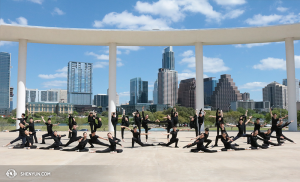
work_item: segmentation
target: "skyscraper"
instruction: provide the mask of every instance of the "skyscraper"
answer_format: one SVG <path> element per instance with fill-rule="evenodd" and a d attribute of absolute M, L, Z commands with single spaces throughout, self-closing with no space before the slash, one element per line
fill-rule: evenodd
<path fill-rule="evenodd" d="M 164 104 L 172 106 L 174 106 L 177 104 L 178 94 L 178 72 L 174 70 L 164 69 L 165 68 L 161 68 L 159 69 L 158 78 L 158 104 Z"/>
<path fill-rule="evenodd" d="M 98 95 L 94 95 L 94 105 L 98 106 L 97 107 L 101 106 L 105 108 L 108 106 L 108 95 L 104 94 L 96 94 Z"/>
<path fill-rule="evenodd" d="M 154 104 L 158 104 L 158 82 L 157 79 L 154 83 L 153 96 L 153 102 Z"/>
<path fill-rule="evenodd" d="M 266 86 L 262 89 L 263 93 L 263 101 L 270 101 L 270 106 L 273 107 L 278 107 L 284 109 L 288 109 L 288 93 L 287 86 L 283 85 L 280 84 L 274 81 Z"/>
<path fill-rule="evenodd" d="M 204 78 L 204 105 L 211 105 L 211 97 L 214 91 L 215 91 L 215 87 L 216 87 L 218 82 L 217 81 L 217 80 L 212 79 L 215 77 L 211 77 L 207 78 Z"/>
<path fill-rule="evenodd" d="M 67 103 L 67 90 L 55 89 L 46 90 L 30 89 L 26 89 L 26 103 L 30 102 L 53 103 Z"/>
<path fill-rule="evenodd" d="M 233 81 L 233 80 L 229 74 L 223 74 L 225 75 L 221 75 L 221 77 L 218 82 L 214 92 L 213 93 L 211 97 L 211 106 L 215 109 L 219 108 L 220 109 L 224 111 L 228 111 L 230 108 L 230 103 L 233 101 L 241 100 L 242 98 L 240 91 L 238 89 Z"/>
<path fill-rule="evenodd" d="M 241 93 L 242 95 L 242 100 L 245 101 L 249 101 L 250 99 L 250 93 L 246 92 L 245 93 Z"/>
<path fill-rule="evenodd" d="M 162 56 L 162 68 L 168 69 L 171 70 L 175 70 L 175 60 L 174 53 L 172 47 L 173 46 L 170 46 L 165 48 L 163 53 Z"/>
<path fill-rule="evenodd" d="M 2 52 L 0 52 L 0 115 L 9 115 L 10 111 L 10 73 L 11 61 L 11 57 L 10 53 Z"/>
<path fill-rule="evenodd" d="M 76 62 L 69 62 L 68 65 L 68 80 L 67 84 L 68 98 L 68 103 L 70 103 L 76 105 L 92 105 L 92 63 Z"/>
<path fill-rule="evenodd" d="M 191 79 L 181 80 L 180 82 L 178 92 L 178 104 L 181 104 L 179 105 L 187 107 L 191 107 L 195 109 L 196 109 L 196 82 L 195 78 L 189 78 Z"/>
<path fill-rule="evenodd" d="M 138 77 L 130 80 L 130 99 L 129 103 L 130 105 L 134 105 L 138 103 L 148 103 L 148 81 L 142 81 L 140 77 Z"/>
<path fill-rule="evenodd" d="M 300 83 L 298 79 L 295 79 L 296 89 L 296 103 L 297 101 L 300 102 L 299 89 L 299 87 Z M 287 84 L 287 79 L 283 79 L 283 85 L 287 86 L 288 82 Z"/>

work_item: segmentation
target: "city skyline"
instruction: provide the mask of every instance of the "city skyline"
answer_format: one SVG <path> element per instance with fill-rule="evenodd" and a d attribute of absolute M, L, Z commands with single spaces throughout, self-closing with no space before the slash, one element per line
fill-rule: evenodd
<path fill-rule="evenodd" d="M 154 28 L 166 29 L 170 28 L 177 29 L 197 29 L 220 28 L 248 27 L 292 23 L 299 23 L 299 8 L 300 2 L 296 1 L 273 2 L 267 1 L 245 1 L 241 4 L 233 4 L 221 5 L 213 1 L 208 3 L 215 17 L 200 11 L 193 12 L 183 10 L 185 6 L 181 6 L 176 10 L 169 11 L 161 10 L 156 14 L 140 10 L 136 1 L 121 2 L 120 6 L 116 7 L 112 6 L 111 2 L 94 2 L 89 5 L 89 11 L 79 8 L 79 1 L 73 1 L 74 7 L 70 8 L 66 2 L 45 2 L 38 4 L 25 1 L 1 1 L 2 5 L 8 8 L 1 10 L 0 23 L 37 26 L 80 28 L 95 29 L 99 28 L 110 29 L 136 29 L 151 30 L 154 25 L 161 26 Z M 204 46 L 204 77 L 218 77 L 223 74 L 230 74 L 241 92 L 247 92 L 251 93 L 251 99 L 259 101 L 263 100 L 261 91 L 264 86 L 273 81 L 280 83 L 286 76 L 284 43 L 272 43 L 237 45 Z M 67 78 L 66 65 L 68 61 L 89 62 L 94 63 L 93 93 L 104 93 L 108 85 L 108 46 L 87 46 L 28 44 L 28 58 L 26 87 L 41 89 L 57 88 L 66 89 Z M 149 82 L 149 93 L 153 91 L 153 85 L 157 77 L 157 69 L 161 67 L 162 51 L 166 46 L 148 47 L 130 46 L 126 47 L 118 46 L 117 91 L 120 96 L 120 103 L 125 103 L 129 101 L 129 90 L 128 79 L 135 77 L 141 77 Z M 194 46 L 173 46 L 176 68 L 178 72 L 178 81 L 189 78 L 194 78 L 195 73 L 194 62 Z M 18 43 L 10 42 L 0 42 L 0 50 L 11 53 L 11 87 L 17 88 L 17 81 Z M 295 41 L 296 78 L 300 79 L 300 42 Z M 112 12 L 125 23 L 111 22 Z M 147 7 L 152 7 L 160 1 L 146 3 Z M 149 17 L 151 21 L 137 21 L 144 16 Z M 84 16 L 80 17 L 80 21 L 76 21 L 79 9 Z M 61 13 L 54 12 L 55 8 L 61 9 Z M 135 20 L 131 25 L 127 20 L 129 19 Z M 20 11 L 8 11 L 13 8 Z M 15 104 L 17 96 L 13 97 Z M 148 100 L 152 100 L 151 93 Z"/>

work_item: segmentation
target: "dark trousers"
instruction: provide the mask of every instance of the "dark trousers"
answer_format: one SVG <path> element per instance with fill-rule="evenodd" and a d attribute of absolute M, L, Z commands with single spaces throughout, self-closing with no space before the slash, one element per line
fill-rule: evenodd
<path fill-rule="evenodd" d="M 267 149 L 269 147 L 258 145 L 251 145 L 251 147 L 249 148 L 254 149 L 258 149 L 258 147 L 262 148 L 263 149 Z"/>
<path fill-rule="evenodd" d="M 216 123 L 217 131 L 217 137 L 219 135 L 220 125 L 219 123 Z"/>
<path fill-rule="evenodd" d="M 168 127 L 167 129 L 167 133 L 170 133 L 170 129 L 172 129 Z M 169 139 L 169 135 L 167 135 L 167 139 Z"/>
<path fill-rule="evenodd" d="M 222 138 L 222 135 L 217 135 L 215 141 L 215 146 L 219 145 L 218 144 L 218 140 Z"/>
<path fill-rule="evenodd" d="M 207 146 L 213 141 L 209 139 L 206 139 L 203 141 L 208 143 L 205 145 L 205 148 L 209 147 Z"/>
<path fill-rule="evenodd" d="M 213 153 L 218 151 L 216 150 L 210 150 L 204 147 L 200 147 L 199 149 L 198 147 L 195 149 L 191 149 L 191 152 L 197 152 L 201 151 L 209 153 Z"/>
<path fill-rule="evenodd" d="M 134 147 L 134 143 L 136 142 L 137 143 L 141 146 L 144 147 L 149 146 L 153 146 L 153 144 L 146 144 L 142 143 L 140 139 L 138 138 L 132 138 L 132 147 Z"/>
<path fill-rule="evenodd" d="M 42 147 L 39 149 L 47 149 L 54 148 L 54 150 L 59 150 L 63 148 L 56 145 L 57 144 L 53 144 L 47 147 Z"/>
<path fill-rule="evenodd" d="M 171 139 L 170 142 L 166 143 L 160 143 L 157 145 L 166 146 L 170 146 L 171 144 L 175 143 L 175 147 L 179 146 L 178 145 L 178 143 L 179 139 L 177 138 L 175 139 Z"/>
<path fill-rule="evenodd" d="M 64 149 L 61 151 L 75 151 L 79 150 L 79 152 L 87 152 L 90 150 L 86 148 L 82 149 L 77 148 L 79 147 L 73 147 L 75 148 L 68 149 Z"/>
<path fill-rule="evenodd" d="M 241 137 L 245 137 L 247 135 L 245 134 L 238 134 L 237 136 L 233 138 L 233 142 L 234 141 L 240 138 Z"/>
<path fill-rule="evenodd" d="M 143 127 L 145 129 L 145 133 L 148 133 L 149 129 L 150 130 L 152 129 L 150 128 L 146 125 L 147 126 Z M 148 139 L 148 135 L 144 135 L 146 136 L 146 141 Z"/>
<path fill-rule="evenodd" d="M 277 136 L 277 140 L 278 144 L 282 143 L 280 142 L 281 138 L 281 136 L 285 137 L 283 139 L 287 140 L 293 143 L 294 141 L 288 138 L 282 134 L 283 135 Z"/>
<path fill-rule="evenodd" d="M 53 135 L 53 133 L 49 134 L 51 133 L 47 133 L 47 134 L 42 135 L 42 143 L 45 143 L 45 137 L 50 137 L 48 136 L 52 137 Z"/>
<path fill-rule="evenodd" d="M 32 133 L 34 134 L 30 134 L 30 135 L 32 142 L 35 141 L 35 143 L 39 143 L 38 142 L 37 138 L 36 133 Z M 34 139 L 34 140 L 33 141 L 33 139 Z"/>
<path fill-rule="evenodd" d="M 201 133 L 201 128 L 203 123 L 198 123 L 199 126 L 198 131 L 198 135 L 202 134 Z"/>
<path fill-rule="evenodd" d="M 112 149 L 108 148 L 104 150 L 97 150 L 94 152 L 99 153 L 108 153 L 112 151 L 110 150 Z M 122 153 L 124 151 L 121 149 L 116 149 L 115 151 L 118 153 Z"/>
<path fill-rule="evenodd" d="M 14 140 L 9 143 L 12 144 L 16 142 L 17 141 L 22 140 L 22 145 L 25 145 L 26 141 L 26 137 L 20 136 L 19 136 Z"/>
<path fill-rule="evenodd" d="M 95 132 L 97 129 L 96 124 L 94 123 L 89 123 L 91 131 L 92 133 L 93 129 Z"/>
<path fill-rule="evenodd" d="M 139 132 L 139 137 L 140 139 L 141 129 L 141 124 L 137 124 L 137 125 Z"/>
<path fill-rule="evenodd" d="M 72 143 L 76 141 L 77 141 L 83 137 L 77 137 L 75 138 L 70 138 L 70 139 L 64 146 L 66 147 Z"/>
<path fill-rule="evenodd" d="M 94 141 L 89 140 L 89 145 L 90 143 L 91 147 L 95 147 L 92 145 L 95 144 L 106 146 L 108 147 L 111 146 L 102 142 L 97 139 L 98 140 Z"/>
<path fill-rule="evenodd" d="M 116 125 L 113 125 L 114 131 L 114 137 L 116 137 Z"/>
<path fill-rule="evenodd" d="M 231 144 L 230 148 L 224 148 L 220 150 L 222 151 L 226 151 L 230 149 L 237 150 L 245 150 L 245 148 L 236 148 L 234 144 Z"/>
<path fill-rule="evenodd" d="M 121 136 L 123 140 L 124 138 L 124 132 L 125 128 L 121 128 Z"/>
<path fill-rule="evenodd" d="M 196 138 L 198 135 L 198 126 L 196 124 L 195 128 Z"/>

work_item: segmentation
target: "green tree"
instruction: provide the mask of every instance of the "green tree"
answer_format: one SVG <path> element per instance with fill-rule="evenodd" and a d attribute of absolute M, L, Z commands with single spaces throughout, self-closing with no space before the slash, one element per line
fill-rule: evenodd
<path fill-rule="evenodd" d="M 78 112 L 77 111 L 73 111 L 73 116 L 78 116 Z"/>
<path fill-rule="evenodd" d="M 108 111 L 104 111 L 100 114 L 103 116 L 108 117 Z"/>

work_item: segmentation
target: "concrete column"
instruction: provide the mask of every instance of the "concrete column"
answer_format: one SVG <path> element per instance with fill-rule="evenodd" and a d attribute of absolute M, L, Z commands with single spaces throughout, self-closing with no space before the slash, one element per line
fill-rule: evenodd
<path fill-rule="evenodd" d="M 287 38 L 285 39 L 286 57 L 286 63 L 287 79 L 288 99 L 288 115 L 289 121 L 294 120 L 294 122 L 289 125 L 289 131 L 297 131 L 297 117 L 296 98 L 296 93 L 295 74 L 295 69 L 294 50 L 294 45 L 293 38 Z"/>
<path fill-rule="evenodd" d="M 203 45 L 201 42 L 197 42 L 195 45 L 195 56 L 196 74 L 196 109 L 200 110 L 201 108 L 204 109 L 204 92 L 203 75 Z M 204 129 L 204 123 L 201 128 L 201 131 L 205 130 Z"/>
<path fill-rule="evenodd" d="M 18 63 L 18 68 L 17 87 L 17 114 L 17 118 L 21 118 L 22 113 L 25 113 L 26 109 L 25 100 L 26 102 L 26 70 L 27 52 L 27 40 L 21 39 L 20 41 L 19 39 L 19 44 Z M 19 120 L 17 120 L 16 123 L 16 127 L 18 130 L 19 126 Z"/>
<path fill-rule="evenodd" d="M 117 48 L 116 43 L 110 43 L 109 46 L 109 99 L 108 97 L 109 104 L 108 123 L 109 130 L 110 132 L 114 132 L 114 130 L 113 126 L 111 122 L 111 114 L 112 112 L 116 112 L 116 103 L 115 105 L 116 97 L 116 74 Z"/>

